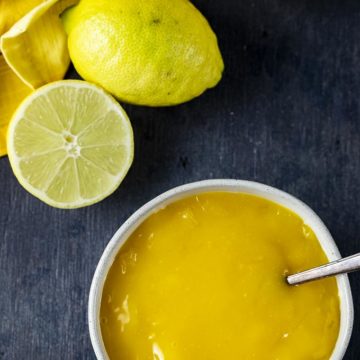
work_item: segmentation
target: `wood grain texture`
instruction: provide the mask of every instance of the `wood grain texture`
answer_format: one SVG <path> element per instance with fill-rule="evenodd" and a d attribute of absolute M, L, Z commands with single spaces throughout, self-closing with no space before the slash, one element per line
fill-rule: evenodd
<path fill-rule="evenodd" d="M 148 108 L 125 105 L 134 127 L 136 147 L 136 155 L 133 167 L 118 191 L 100 204 L 84 209 L 67 211 L 50 208 L 28 194 L 19 185 L 10 170 L 7 158 L 0 158 L 0 359 L 94 359 L 87 328 L 87 299 L 92 276 L 103 249 L 115 231 L 132 212 L 156 195 L 176 185 L 207 178 L 232 178 L 256 180 L 285 190 L 305 201 L 319 214 L 331 231 L 343 255 L 349 255 L 360 250 L 360 100 L 360 2 L 343 0 L 195 0 L 195 4 L 209 20 L 218 36 L 226 67 L 223 79 L 219 86 L 187 104 L 170 108 Z M 356 315 L 353 337 L 345 359 L 360 360 L 360 321 Z M 350 278 L 354 296 L 356 314 L 360 312 L 360 275 L 352 274 Z M 77 75 L 70 69 L 68 77 Z"/>

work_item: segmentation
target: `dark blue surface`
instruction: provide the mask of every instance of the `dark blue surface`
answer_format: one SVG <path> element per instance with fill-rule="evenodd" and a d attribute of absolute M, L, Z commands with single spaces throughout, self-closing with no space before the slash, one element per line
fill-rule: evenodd
<path fill-rule="evenodd" d="M 106 200 L 92 207 L 70 211 L 53 209 L 38 201 L 21 188 L 12 174 L 7 158 L 0 159 L 0 359 L 94 359 L 87 328 L 87 299 L 92 276 L 103 249 L 115 231 L 132 212 L 156 195 L 176 185 L 207 178 L 234 178 L 256 180 L 285 190 L 305 201 L 319 214 L 331 231 L 343 256 L 360 251 L 360 190 L 360 2 L 356 0 L 262 0 L 193 1 L 209 20 L 218 36 L 226 67 L 223 79 L 219 86 L 190 103 L 171 108 L 148 108 L 125 105 L 134 127 L 136 150 L 134 165 L 118 191 Z M 356 315 L 353 337 L 345 359 L 360 360 L 360 322 L 357 316 L 360 309 L 360 275 L 353 273 L 350 277 L 353 291 Z M 76 74 L 71 70 L 69 78 Z"/>

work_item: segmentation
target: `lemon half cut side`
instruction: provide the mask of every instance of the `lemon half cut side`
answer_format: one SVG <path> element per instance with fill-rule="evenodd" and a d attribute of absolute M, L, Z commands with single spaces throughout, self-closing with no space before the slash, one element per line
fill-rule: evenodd
<path fill-rule="evenodd" d="M 132 126 L 124 110 L 114 99 L 98 86 L 83 81 L 73 80 L 63 80 L 46 85 L 35 91 L 24 100 L 15 113 L 10 123 L 7 136 L 8 156 L 15 175 L 22 186 L 33 195 L 49 205 L 60 208 L 78 208 L 93 204 L 103 199 L 116 190 L 131 166 L 134 151 Z"/>

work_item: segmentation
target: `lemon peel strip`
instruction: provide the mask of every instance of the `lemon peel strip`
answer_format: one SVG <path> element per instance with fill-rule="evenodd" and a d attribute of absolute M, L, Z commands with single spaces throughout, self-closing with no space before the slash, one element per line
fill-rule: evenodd
<path fill-rule="evenodd" d="M 0 97 L 0 156 L 3 156 L 7 154 L 6 141 L 6 137 L 8 125 L 12 115 L 17 107 L 26 96 L 31 93 L 31 89 L 26 86 L 13 72 L 8 66 L 2 54 L 0 54 L 0 82 L 1 86 Z"/>
<path fill-rule="evenodd" d="M 62 79 L 64 76 L 70 63 L 70 60 L 67 48 L 67 36 L 64 30 L 61 22 L 59 16 L 65 9 L 77 3 L 77 0 L 49 0 L 42 3 L 34 8 L 11 27 L 1 38 L 1 50 L 7 62 L 12 69 L 25 84 L 34 89 L 40 86 L 53 81 Z"/>
<path fill-rule="evenodd" d="M 4 34 L 4 33 L 10 29 L 12 25 L 20 19 L 32 9 L 46 0 L 0 0 L 0 35 Z"/>

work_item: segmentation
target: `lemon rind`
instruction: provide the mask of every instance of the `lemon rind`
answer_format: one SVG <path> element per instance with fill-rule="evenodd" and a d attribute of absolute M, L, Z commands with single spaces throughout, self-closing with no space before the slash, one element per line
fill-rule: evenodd
<path fill-rule="evenodd" d="M 4 47 L 7 41 L 17 37 L 26 32 L 29 27 L 40 18 L 46 14 L 52 7 L 59 3 L 63 4 L 63 8 L 58 10 L 61 12 L 65 9 L 77 3 L 77 0 L 69 0 L 65 1 L 57 0 L 48 0 L 36 6 L 21 18 L 6 32 L 0 37 L 0 51 L 4 57 L 8 65 L 19 78 L 30 88 L 34 90 L 36 87 L 25 77 L 23 75 L 12 63 Z M 70 63 L 70 58 L 69 57 L 66 69 Z"/>

